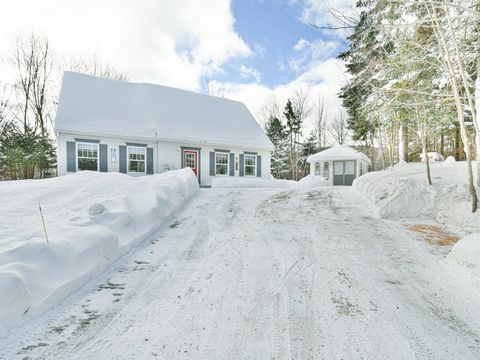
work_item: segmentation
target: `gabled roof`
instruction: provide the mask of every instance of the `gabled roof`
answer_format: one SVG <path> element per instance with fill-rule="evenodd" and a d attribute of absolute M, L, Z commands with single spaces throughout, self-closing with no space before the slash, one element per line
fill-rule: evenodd
<path fill-rule="evenodd" d="M 320 161 L 325 161 L 348 160 L 362 160 L 370 163 L 370 159 L 364 154 L 348 146 L 344 145 L 336 145 L 328 149 L 317 153 L 312 155 L 307 158 L 307 162 L 314 163 Z"/>
<path fill-rule="evenodd" d="M 66 71 L 64 74 L 55 124 L 56 130 L 60 132 L 71 132 L 159 140 L 183 141 L 216 145 L 224 145 L 269 150 L 273 150 L 273 145 L 245 105 L 239 102 L 158 85 L 134 83 L 97 77 Z"/>

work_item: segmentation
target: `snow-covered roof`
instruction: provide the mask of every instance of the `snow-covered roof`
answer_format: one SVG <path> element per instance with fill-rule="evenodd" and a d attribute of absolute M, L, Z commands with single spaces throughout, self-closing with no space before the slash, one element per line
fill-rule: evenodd
<path fill-rule="evenodd" d="M 73 132 L 134 138 L 166 140 L 235 146 L 267 150 L 273 150 L 273 145 L 245 105 L 240 102 L 158 85 L 128 82 L 96 77 L 72 72 L 65 72 L 64 74 L 55 124 L 56 130 L 60 132 Z"/>
<path fill-rule="evenodd" d="M 312 155 L 307 158 L 307 162 L 314 163 L 320 161 L 325 161 L 348 160 L 362 160 L 370 163 L 370 159 L 363 153 L 345 145 L 336 145 L 328 149 L 317 153 Z"/>

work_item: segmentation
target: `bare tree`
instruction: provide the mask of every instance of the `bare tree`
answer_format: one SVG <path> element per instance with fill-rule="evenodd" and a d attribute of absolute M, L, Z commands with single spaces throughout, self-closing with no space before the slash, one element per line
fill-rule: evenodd
<path fill-rule="evenodd" d="M 295 92 L 291 100 L 294 115 L 298 124 L 293 132 L 293 140 L 291 144 L 291 152 L 290 150 L 291 157 L 292 177 L 294 180 L 298 180 L 298 158 L 300 143 L 300 138 L 302 133 L 302 129 L 304 121 L 311 113 L 312 109 L 311 105 L 309 101 L 309 94 L 305 92 L 301 89 L 295 90 Z"/>
<path fill-rule="evenodd" d="M 20 120 L 25 133 L 30 129 L 37 131 L 39 128 L 42 135 L 46 135 L 48 131 L 47 125 L 47 119 L 49 115 L 49 95 L 50 86 L 49 81 L 53 65 L 53 58 L 51 54 L 49 44 L 47 40 L 32 34 L 27 38 L 17 37 L 15 44 L 15 50 L 14 61 L 17 69 L 16 96 L 21 108 Z"/>
<path fill-rule="evenodd" d="M 325 100 L 324 96 L 319 96 L 317 105 L 315 111 L 316 109 L 314 128 L 317 138 L 317 148 L 321 149 L 325 148 L 326 144 L 327 134 L 327 111 L 328 109 Z"/>
<path fill-rule="evenodd" d="M 0 84 L 0 133 L 2 133 L 3 128 L 10 122 L 11 118 L 11 112 L 10 110 L 11 108 L 9 100 L 9 92 L 8 88 L 6 84 Z"/>
<path fill-rule="evenodd" d="M 259 114 L 260 118 L 264 126 L 270 118 L 276 118 L 281 119 L 282 115 L 277 99 L 274 95 L 271 95 L 265 102 L 261 108 L 260 107 Z"/>
<path fill-rule="evenodd" d="M 119 70 L 114 66 L 107 62 L 101 62 L 95 54 L 88 58 L 84 58 L 80 57 L 71 59 L 65 68 L 69 70 L 83 73 L 94 76 L 108 78 L 116 80 L 128 80 L 129 78 L 127 74 Z"/>
<path fill-rule="evenodd" d="M 201 90 L 204 94 L 217 97 L 224 98 L 225 92 L 225 87 L 218 83 L 210 80 L 205 76 L 204 75 L 201 79 Z"/>
<path fill-rule="evenodd" d="M 341 145 L 344 144 L 348 135 L 348 131 L 345 114 L 342 110 L 338 115 L 334 117 L 329 129 L 330 130 L 330 134 L 334 139 L 337 143 Z"/>

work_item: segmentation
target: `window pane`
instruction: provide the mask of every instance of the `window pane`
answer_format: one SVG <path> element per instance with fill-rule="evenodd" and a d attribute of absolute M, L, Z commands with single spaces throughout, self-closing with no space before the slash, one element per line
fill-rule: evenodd
<path fill-rule="evenodd" d="M 195 154 L 191 153 L 186 153 L 185 156 L 185 167 L 189 167 L 193 169 L 195 168 Z"/>
<path fill-rule="evenodd" d="M 219 164 L 228 164 L 228 154 L 224 153 L 216 153 L 216 163 Z"/>
<path fill-rule="evenodd" d="M 334 174 L 337 175 L 343 175 L 344 171 L 344 169 L 343 162 L 335 162 L 334 165 Z"/>
<path fill-rule="evenodd" d="M 248 176 L 255 176 L 255 167 L 253 166 L 245 166 L 245 175 Z"/>
<path fill-rule="evenodd" d="M 252 155 L 245 155 L 245 166 L 255 166 L 256 160 L 256 156 Z"/>
<path fill-rule="evenodd" d="M 345 174 L 354 174 L 355 172 L 355 166 L 354 161 L 346 161 L 345 164 Z"/>
<path fill-rule="evenodd" d="M 329 177 L 329 164 L 330 163 L 326 162 L 324 164 L 324 176 L 328 181 Z"/>
<path fill-rule="evenodd" d="M 217 164 L 216 167 L 216 174 L 219 175 L 227 175 L 227 165 Z"/>
<path fill-rule="evenodd" d="M 80 158 L 78 160 L 78 169 L 79 171 L 86 170 L 97 171 L 97 161 L 96 159 Z"/>
<path fill-rule="evenodd" d="M 321 175 L 320 174 L 320 163 L 315 163 L 314 175 L 317 176 Z"/>

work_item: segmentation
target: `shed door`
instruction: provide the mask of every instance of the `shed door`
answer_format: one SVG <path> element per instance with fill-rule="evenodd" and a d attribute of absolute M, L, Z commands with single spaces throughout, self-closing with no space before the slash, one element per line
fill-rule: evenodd
<path fill-rule="evenodd" d="M 351 160 L 347 161 L 334 161 L 334 174 L 333 185 L 340 185 L 351 186 L 355 177 L 355 160 Z"/>

